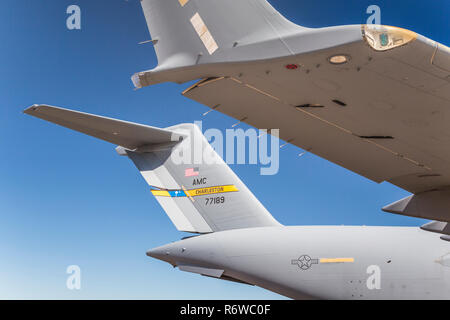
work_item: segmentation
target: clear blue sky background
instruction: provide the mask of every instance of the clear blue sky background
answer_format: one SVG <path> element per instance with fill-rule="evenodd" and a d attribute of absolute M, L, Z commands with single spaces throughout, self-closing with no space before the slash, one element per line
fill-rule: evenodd
<path fill-rule="evenodd" d="M 185 237 L 176 230 L 152 196 L 145 182 L 129 160 L 115 155 L 114 146 L 22 114 L 24 108 L 35 103 L 45 103 L 162 127 L 202 119 L 201 115 L 208 108 L 182 97 L 180 93 L 187 85 L 165 84 L 133 92 L 130 77 L 134 72 L 151 69 L 157 64 L 152 45 L 139 46 L 138 42 L 149 39 L 149 35 L 138 0 L 2 0 L 0 15 L 0 136 L 2 151 L 0 163 L 0 298 L 87 299 L 97 298 L 154 299 L 217 299 L 276 298 L 280 297 L 260 289 L 204 278 L 174 270 L 169 265 L 146 257 L 145 250 Z M 289 146 L 281 151 L 281 170 L 277 176 L 261 177 L 257 166 L 232 166 L 235 171 L 278 220 L 287 225 L 375 225 L 420 226 L 424 221 L 383 213 L 380 208 L 408 194 L 389 184 L 378 185 L 310 154 L 298 159 L 299 149 Z M 447 45 L 450 41 L 448 17 L 450 6 L 449 0 L 418 1 L 404 0 L 367 0 L 335 1 L 271 0 L 272 4 L 285 15 L 297 23 L 312 27 L 363 23 L 367 20 L 366 8 L 373 3 L 382 8 L 382 23 L 408 28 Z M 72 3 L 82 8 L 82 31 L 66 30 L 66 8 Z M 66 290 L 66 267 L 73 264 L 82 267 L 82 291 Z M 213 113 L 204 119 L 204 128 L 228 128 L 236 121 L 219 113 Z"/>

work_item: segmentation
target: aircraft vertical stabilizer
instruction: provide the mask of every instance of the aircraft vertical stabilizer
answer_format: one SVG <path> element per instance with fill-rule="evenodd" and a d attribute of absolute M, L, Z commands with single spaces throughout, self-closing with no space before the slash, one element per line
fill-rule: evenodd
<path fill-rule="evenodd" d="M 150 187 L 151 191 L 179 231 L 198 233 L 207 233 L 235 229 L 276 226 L 280 225 L 234 173 L 210 145 L 198 127 L 193 124 L 183 124 L 165 129 L 157 128 L 45 105 L 35 105 L 25 110 L 25 113 L 118 145 L 117 150 L 119 154 L 128 156 L 135 164 Z"/>

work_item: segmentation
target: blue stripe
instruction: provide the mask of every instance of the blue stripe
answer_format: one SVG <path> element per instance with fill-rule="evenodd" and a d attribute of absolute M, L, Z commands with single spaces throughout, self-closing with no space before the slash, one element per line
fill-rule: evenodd
<path fill-rule="evenodd" d="M 177 190 L 175 191 L 169 191 L 170 196 L 175 198 L 180 197 L 185 197 L 187 196 L 185 192 L 182 190 Z"/>

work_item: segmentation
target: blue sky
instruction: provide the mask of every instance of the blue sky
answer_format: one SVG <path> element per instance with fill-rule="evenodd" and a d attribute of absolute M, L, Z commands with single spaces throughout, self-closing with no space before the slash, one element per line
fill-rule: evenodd
<path fill-rule="evenodd" d="M 0 38 L 2 42 L 0 53 L 0 133 L 2 149 L 0 160 L 0 298 L 79 299 L 276 299 L 280 297 L 261 289 L 204 278 L 175 270 L 166 264 L 149 258 L 144 254 L 148 249 L 179 239 L 185 235 L 176 230 L 152 196 L 147 185 L 130 161 L 115 154 L 114 146 L 22 114 L 24 108 L 35 103 L 45 103 L 162 127 L 201 119 L 205 128 L 229 129 L 235 120 L 216 112 L 203 119 L 202 114 L 206 107 L 182 97 L 180 93 L 187 85 L 165 84 L 133 92 L 130 76 L 135 72 L 153 68 L 157 64 L 152 45 L 139 46 L 138 42 L 150 38 L 138 0 L 3 0 L 0 12 Z M 378 185 L 310 154 L 298 159 L 299 148 L 289 146 L 281 151 L 280 173 L 274 176 L 260 176 L 258 166 L 231 166 L 235 171 L 276 218 L 285 225 L 375 225 L 420 226 L 424 221 L 383 213 L 380 208 L 407 195 L 404 191 L 386 183 Z M 448 17 L 450 6 L 449 0 L 417 1 L 406 0 L 390 1 L 367 0 L 335 1 L 272 0 L 271 4 L 296 23 L 311 27 L 363 23 L 367 20 L 366 8 L 373 3 L 381 7 L 383 24 L 408 28 L 447 45 L 450 41 Z M 82 12 L 82 31 L 69 31 L 66 27 L 66 8 L 72 4 L 80 5 Z M 71 291 L 66 288 L 66 267 L 78 264 L 82 270 L 82 291 Z"/>

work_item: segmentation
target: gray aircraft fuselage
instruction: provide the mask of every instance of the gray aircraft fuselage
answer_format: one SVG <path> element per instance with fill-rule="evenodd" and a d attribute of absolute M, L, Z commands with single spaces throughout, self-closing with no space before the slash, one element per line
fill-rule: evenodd
<path fill-rule="evenodd" d="M 168 262 L 175 266 L 190 266 L 215 270 L 224 270 L 224 276 L 261 287 L 294 299 L 316 298 L 323 299 L 450 299 L 450 243 L 440 239 L 440 235 L 414 228 L 404 227 L 268 227 L 225 231 L 193 237 L 151 250 L 147 254 L 152 257 Z"/>

